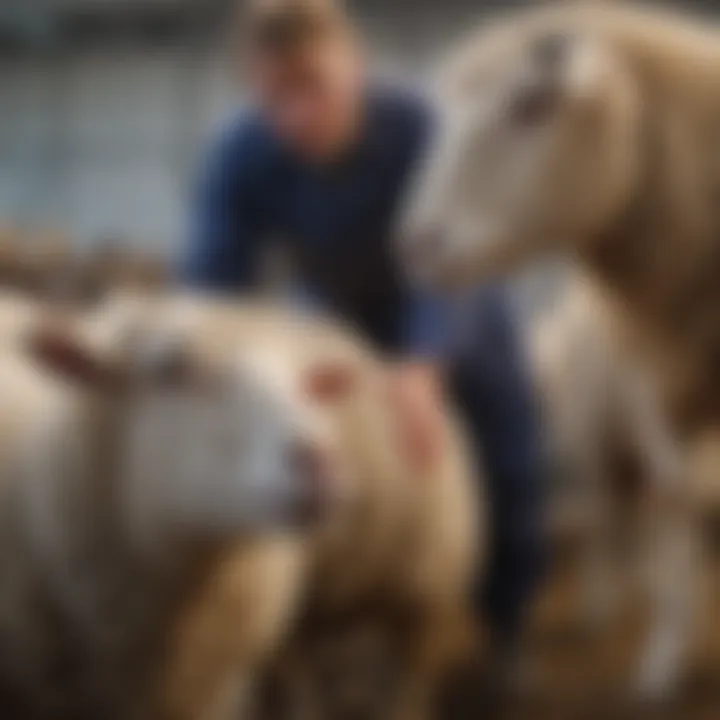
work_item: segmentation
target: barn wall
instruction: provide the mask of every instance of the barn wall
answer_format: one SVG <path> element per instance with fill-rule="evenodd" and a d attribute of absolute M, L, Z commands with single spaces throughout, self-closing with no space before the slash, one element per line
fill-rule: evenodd
<path fill-rule="evenodd" d="M 0 62 L 0 217 L 19 224 L 48 223 L 65 228 L 85 243 L 98 234 L 111 232 L 166 243 L 176 237 L 181 223 L 189 169 L 207 127 L 233 102 L 232 94 L 221 87 L 220 74 L 209 61 L 191 63 L 178 51 L 97 50 L 44 59 L 20 58 Z"/>
<path fill-rule="evenodd" d="M 208 44 L 188 45 L 187 40 L 155 47 L 146 43 L 102 43 L 50 52 L 0 56 L 0 221 L 23 226 L 59 225 L 84 244 L 101 234 L 118 233 L 140 241 L 170 245 L 178 241 L 184 225 L 190 176 L 211 129 L 240 101 L 225 66 Z M 374 45 L 376 62 L 387 72 L 404 75 L 418 70 L 444 38 L 463 25 L 470 11 L 462 2 L 439 18 L 436 7 L 419 3 L 413 13 L 404 4 L 363 2 L 362 21 Z"/>

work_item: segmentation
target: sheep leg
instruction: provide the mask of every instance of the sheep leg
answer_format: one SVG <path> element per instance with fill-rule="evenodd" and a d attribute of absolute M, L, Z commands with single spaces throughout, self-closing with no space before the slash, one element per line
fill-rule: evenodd
<path fill-rule="evenodd" d="M 649 522 L 645 536 L 648 541 L 645 562 L 645 581 L 651 604 L 651 628 L 641 659 L 637 683 L 641 697 L 651 700 L 661 699 L 675 692 L 690 645 L 696 608 L 699 597 L 698 548 L 694 515 L 685 476 L 682 452 L 668 421 L 651 387 L 636 377 L 634 384 L 627 388 L 629 426 L 645 463 L 645 475 L 650 481 L 650 498 L 646 508 L 649 514 Z"/>
<path fill-rule="evenodd" d="M 459 662 L 467 651 L 474 633 L 474 624 L 461 609 L 445 610 L 438 615 L 427 617 L 416 626 L 408 651 L 404 674 L 395 710 L 389 715 L 394 720 L 429 720 L 435 716 L 435 705 L 442 681 L 446 678 L 454 663 Z"/>
<path fill-rule="evenodd" d="M 608 477 L 601 459 L 595 455 L 583 476 L 587 479 L 589 492 L 590 522 L 588 529 L 588 543 L 583 566 L 581 586 L 582 620 L 594 629 L 607 624 L 613 617 L 619 605 L 620 596 L 615 579 L 615 567 L 612 550 L 613 514 L 607 484 Z"/>
<path fill-rule="evenodd" d="M 254 548 L 240 547 L 226 555 L 185 612 L 171 647 L 170 657 L 163 687 L 162 707 L 167 709 L 164 715 L 175 720 L 234 720 L 252 717 L 252 688 L 256 673 L 272 656 L 284 639 L 294 618 L 304 565 L 298 561 L 299 551 L 289 539 L 259 541 Z"/>

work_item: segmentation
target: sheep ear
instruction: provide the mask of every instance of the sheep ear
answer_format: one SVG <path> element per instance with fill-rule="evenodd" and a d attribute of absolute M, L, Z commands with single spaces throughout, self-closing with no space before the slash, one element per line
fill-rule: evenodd
<path fill-rule="evenodd" d="M 564 83 L 566 95 L 571 99 L 583 100 L 595 98 L 603 82 L 608 63 L 607 51 L 598 40 L 587 37 L 577 37 L 572 40 L 567 56 L 564 74 Z"/>
<path fill-rule="evenodd" d="M 322 403 L 330 403 L 340 401 L 350 393 L 354 388 L 358 379 L 358 369 L 354 364 L 338 360 L 317 365 L 311 368 L 306 374 L 303 380 L 303 386 L 306 393 L 312 400 Z"/>
<path fill-rule="evenodd" d="M 606 70 L 608 59 L 606 50 L 598 40 L 581 33 L 569 33 L 555 31 L 537 37 L 530 48 L 531 80 L 527 86 L 535 95 L 541 97 L 543 92 L 548 96 L 570 100 L 595 97 Z"/>
<path fill-rule="evenodd" d="M 509 103 L 508 110 L 508 118 L 513 124 L 521 126 L 533 126 L 541 123 L 553 114 L 573 92 L 570 79 L 574 71 L 575 55 L 577 51 L 575 37 L 559 32 L 552 32 L 541 35 L 533 40 L 528 51 L 528 66 L 525 74 Z"/>
<path fill-rule="evenodd" d="M 120 388 L 124 383 L 125 377 L 118 367 L 102 357 L 85 343 L 72 331 L 64 327 L 52 326 L 43 326 L 34 330 L 27 339 L 26 348 L 30 356 L 39 366 L 53 375 L 60 377 L 91 389 L 106 390 Z"/>

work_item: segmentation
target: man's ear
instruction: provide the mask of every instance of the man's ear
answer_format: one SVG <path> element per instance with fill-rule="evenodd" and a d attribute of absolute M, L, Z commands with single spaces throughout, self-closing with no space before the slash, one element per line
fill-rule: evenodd
<path fill-rule="evenodd" d="M 313 366 L 306 373 L 303 379 L 303 387 L 308 397 L 319 403 L 330 403 L 342 400 L 355 388 L 358 380 L 359 370 L 355 364 L 339 360 L 335 360 Z"/>
<path fill-rule="evenodd" d="M 59 326 L 45 325 L 34 329 L 26 338 L 26 351 L 34 362 L 51 374 L 93 390 L 113 390 L 123 386 L 127 378 L 118 365 L 112 363 L 91 347 L 69 328 Z"/>

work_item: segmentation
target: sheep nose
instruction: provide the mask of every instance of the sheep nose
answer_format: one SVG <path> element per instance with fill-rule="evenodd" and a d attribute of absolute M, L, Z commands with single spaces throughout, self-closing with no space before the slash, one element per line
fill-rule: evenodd
<path fill-rule="evenodd" d="M 298 510 L 299 520 L 303 523 L 310 523 L 320 520 L 331 507 L 336 496 L 335 479 L 331 463 L 327 453 L 318 444 L 307 441 L 296 441 L 290 450 L 289 461 L 291 471 L 299 483 L 300 500 Z"/>

